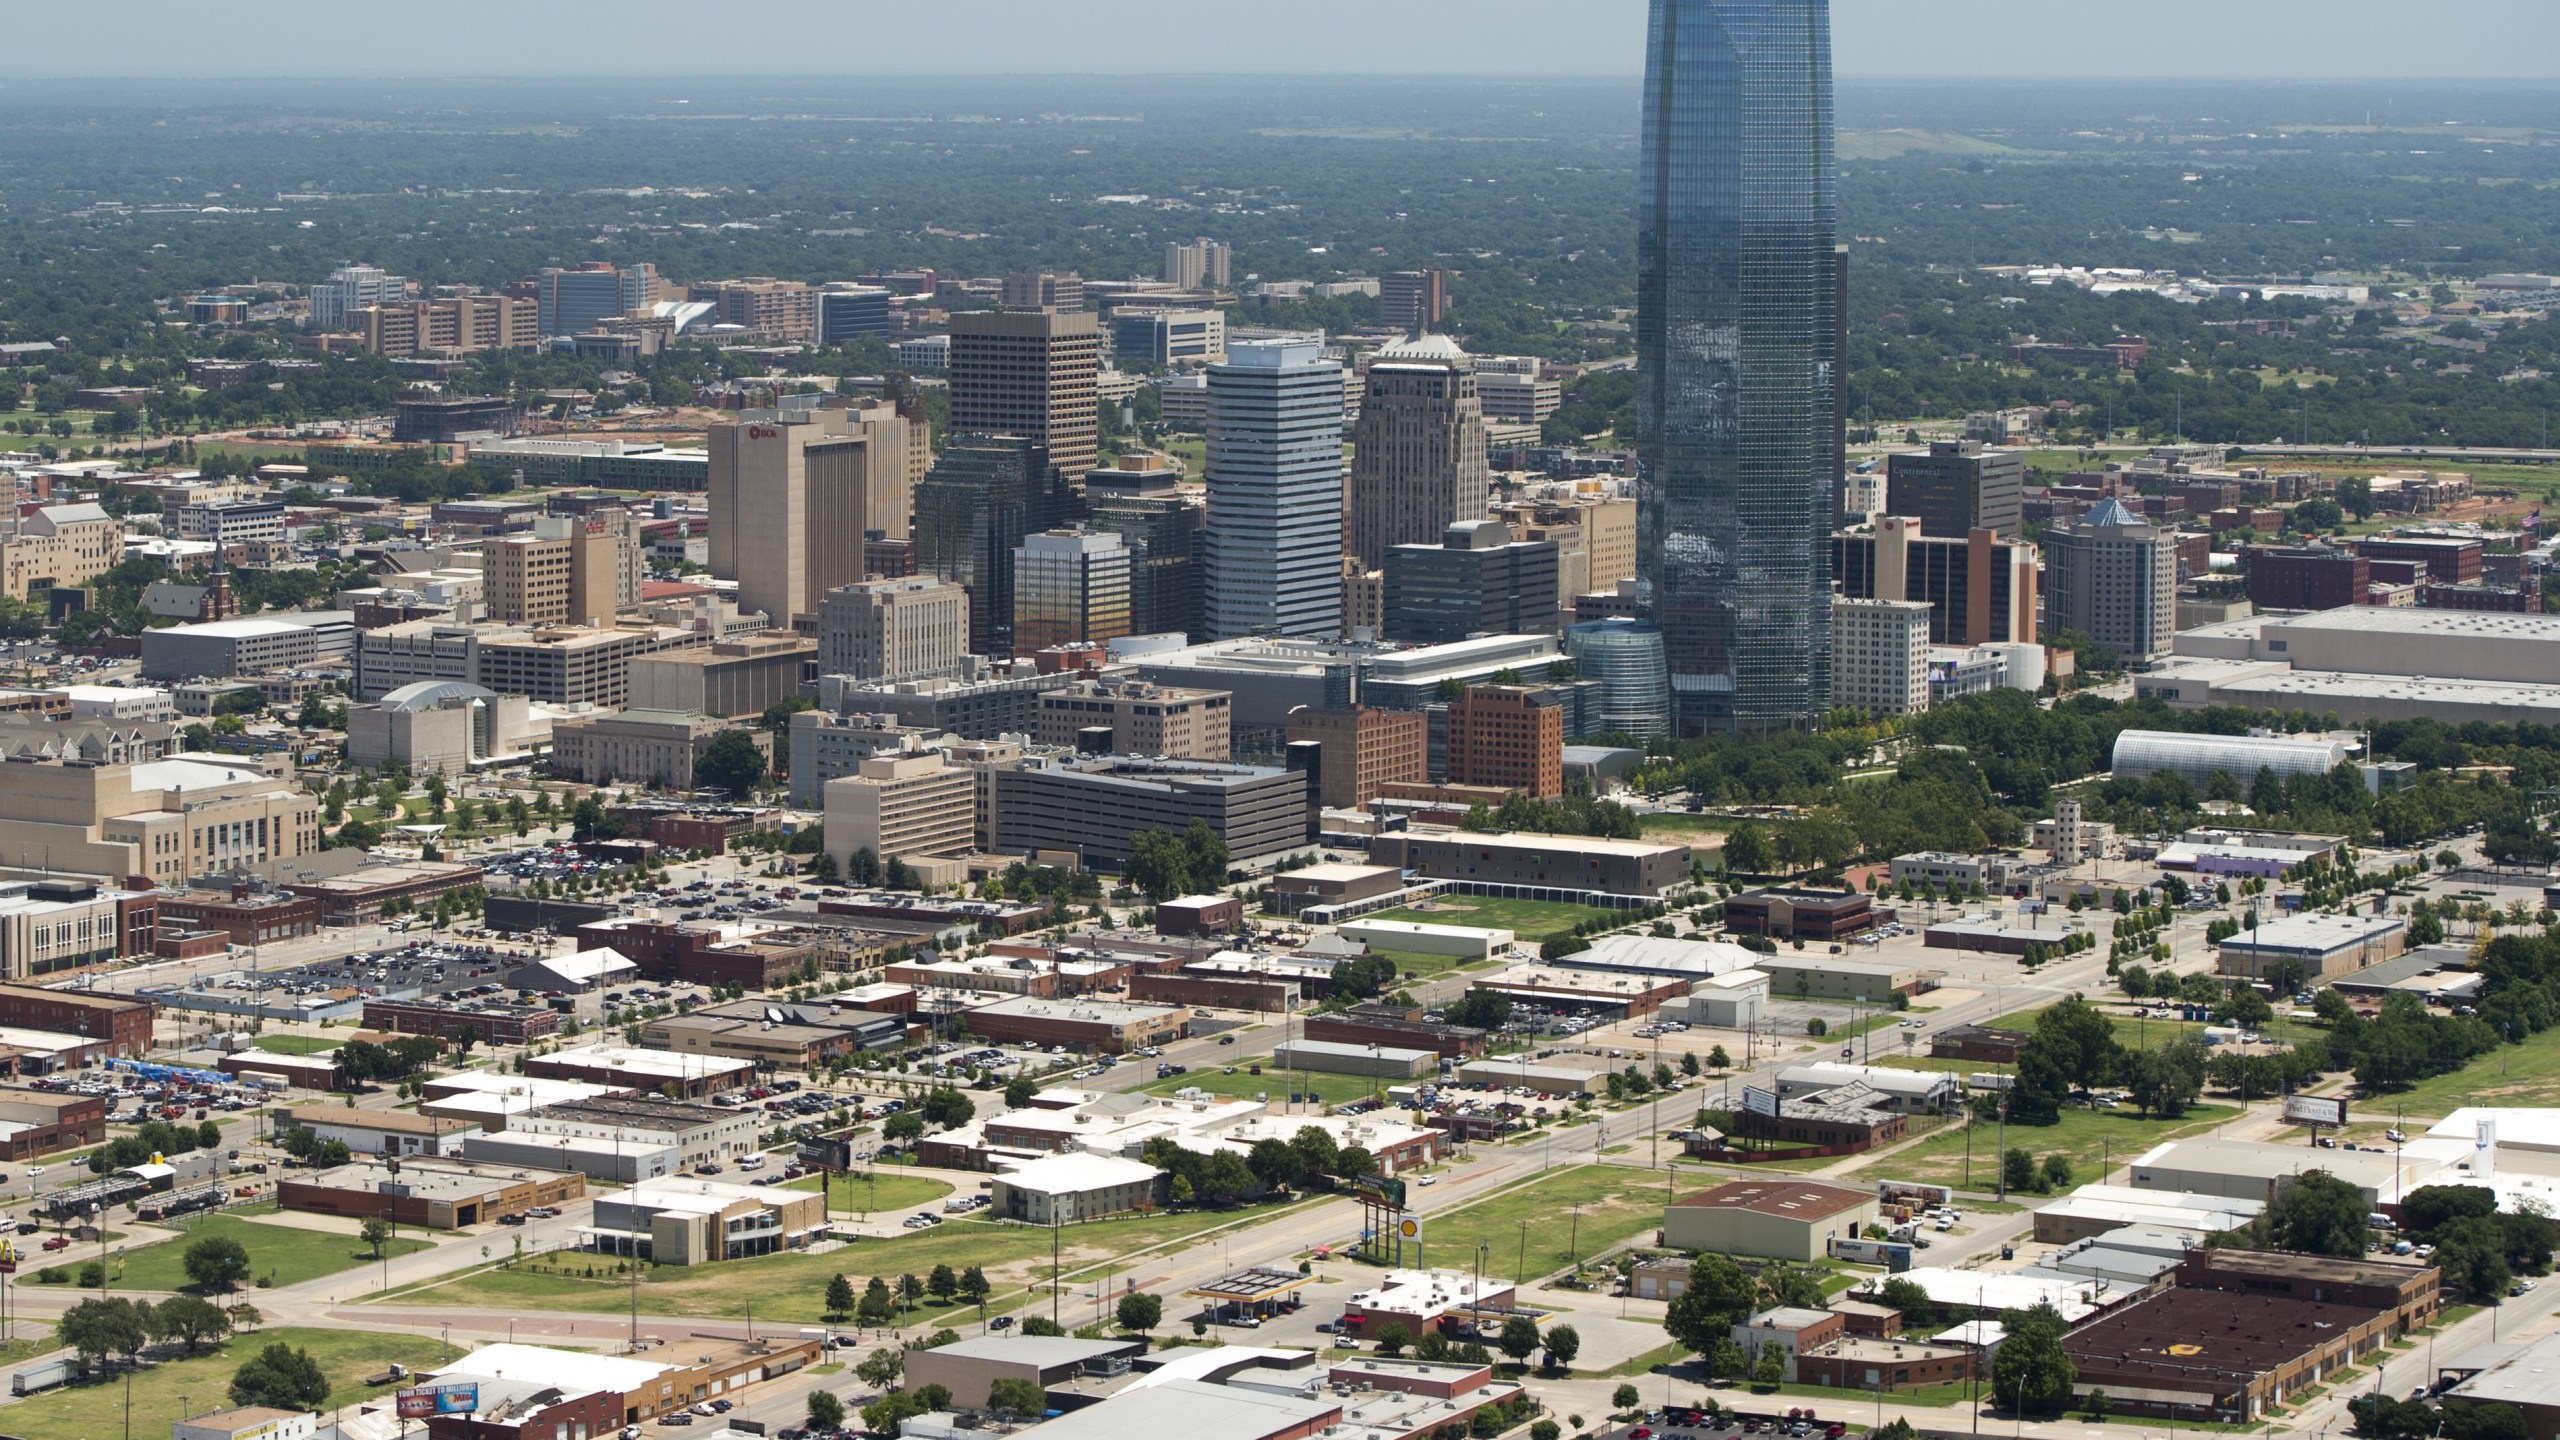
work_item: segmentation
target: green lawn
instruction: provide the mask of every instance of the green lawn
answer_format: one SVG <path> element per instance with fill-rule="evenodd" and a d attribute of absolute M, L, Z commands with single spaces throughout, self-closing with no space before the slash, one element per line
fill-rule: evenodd
<path fill-rule="evenodd" d="M 1049 1229 L 979 1218 L 954 1220 L 931 1229 L 886 1239 L 867 1239 L 826 1255 L 791 1254 L 692 1267 L 657 1267 L 642 1275 L 643 1309 L 662 1315 L 729 1317 L 745 1315 L 750 1305 L 765 1315 L 817 1320 L 828 1279 L 842 1272 L 860 1289 L 870 1276 L 928 1275 L 936 1264 L 983 1267 L 1003 1304 L 1049 1274 L 1053 1235 Z M 541 1262 L 472 1272 L 444 1282 L 402 1290 L 385 1302 L 394 1305 L 479 1306 L 615 1313 L 629 1305 L 629 1276 L 615 1274 L 613 1260 L 571 1252 Z M 1225 1227 L 1258 1223 L 1284 1210 L 1270 1205 L 1226 1212 L 1198 1211 L 1118 1218 L 1068 1226 L 1056 1233 L 1063 1269 L 1071 1286 L 1082 1271 L 1142 1250 L 1188 1240 Z M 928 1303 L 923 1318 L 930 1319 L 948 1307 Z"/>
<path fill-rule="evenodd" d="M 891 1173 L 870 1175 L 858 1173 L 834 1179 L 829 1186 L 829 1213 L 858 1214 L 907 1210 L 938 1204 L 955 1188 L 946 1182 L 923 1177 Z M 817 1192 L 821 1187 L 821 1176 L 812 1175 L 784 1183 L 783 1188 Z"/>
<path fill-rule="evenodd" d="M 2377 1093 L 2350 1104 L 2351 1114 L 2365 1120 L 2384 1120 L 2395 1114 L 2434 1120 L 2465 1106 L 2546 1107 L 2560 1105 L 2560 1030 L 2547 1030 L 2516 1045 L 2499 1047 L 2458 1071 L 2422 1080 L 2407 1090 Z"/>
<path fill-rule="evenodd" d="M 1456 895 L 1425 903 L 1429 908 L 1411 906 L 1380 912 L 1371 919 L 1512 930 L 1521 942 L 1535 944 L 1565 933 L 1585 920 L 1631 918 L 1594 907 L 1537 901 Z"/>
<path fill-rule="evenodd" d="M 449 1351 L 436 1338 L 350 1330 L 285 1328 L 234 1336 L 224 1348 L 191 1359 L 164 1361 L 135 1373 L 130 1386 L 132 1434 L 167 1435 L 173 1423 L 189 1413 L 199 1414 L 227 1406 L 226 1384 L 240 1364 L 272 1342 L 308 1351 L 330 1380 L 332 1405 L 390 1393 L 362 1385 L 362 1380 L 396 1362 L 415 1368 L 439 1365 Z M 8 1407 L 8 1433 L 24 1440 L 93 1440 L 124 1433 L 126 1386 L 119 1376 L 33 1396 Z"/>
<path fill-rule="evenodd" d="M 1491 967 L 1501 962 L 1469 959 L 1457 956 L 1424 954 L 1415 952 L 1375 949 L 1372 953 L 1395 963 L 1401 975 L 1408 980 L 1427 980 L 1458 972 Z"/>
<path fill-rule="evenodd" d="M 288 1285 L 373 1263 L 373 1254 L 358 1237 L 257 1222 L 218 1213 L 194 1223 L 185 1237 L 125 1251 L 112 1284 L 119 1290 L 174 1291 L 188 1285 L 183 1266 L 183 1251 L 198 1240 L 220 1236 L 238 1240 L 249 1253 L 256 1277 L 272 1276 L 275 1285 Z M 388 1246 L 395 1256 L 429 1248 L 430 1242 L 403 1235 Z M 95 1256 L 76 1246 L 55 1262 L 76 1276 L 78 1262 Z"/>
<path fill-rule="evenodd" d="M 1384 1093 L 1385 1086 L 1399 1082 L 1355 1076 L 1302 1072 L 1294 1077 L 1275 1066 L 1272 1056 L 1264 1055 L 1235 1060 L 1235 1074 L 1225 1074 L 1221 1065 L 1194 1065 L 1187 1073 L 1155 1079 L 1140 1087 L 1149 1094 L 1168 1095 L 1193 1085 L 1212 1095 L 1229 1099 L 1251 1099 L 1261 1094 L 1282 1101 L 1291 1093 L 1312 1094 L 1326 1104 L 1339 1104 Z M 1263 1067 L 1260 1076 L 1251 1072 L 1255 1065 Z"/>
<path fill-rule="evenodd" d="M 1486 1247 L 1485 1271 L 1523 1280 L 1524 1255 L 1528 1277 L 1551 1273 L 1658 1227 L 1662 1224 L 1666 1175 L 1630 1166 L 1607 1164 L 1558 1168 L 1520 1187 L 1426 1218 L 1424 1229 L 1425 1261 L 1446 1266 L 1471 1267 L 1480 1244 Z M 1674 1178 L 1671 1194 L 1685 1193 Z"/>
<path fill-rule="evenodd" d="M 1719 842 L 1735 822 L 1727 818 L 1671 812 L 1645 814 L 1639 817 L 1641 830 L 1647 836 L 1667 836 L 1694 843 Z"/>
<path fill-rule="evenodd" d="M 338 1038 L 294 1035 L 270 1035 L 258 1037 L 251 1048 L 270 1053 L 298 1056 L 305 1056 L 332 1051 L 341 1047 L 344 1042 Z"/>
<path fill-rule="evenodd" d="M 2197 1105 L 2178 1121 L 2139 1119 L 2130 1107 L 2117 1110 L 2065 1109 L 2054 1126 L 2007 1126 L 2008 1148 L 2023 1149 L 2039 1159 L 2057 1153 L 2069 1157 L 2077 1184 L 2097 1181 L 2103 1162 L 2120 1166 L 2163 1141 L 2199 1133 L 2240 1113 L 2230 1105 Z M 1857 1168 L 1862 1171 L 1879 1164 L 1896 1179 L 1964 1186 L 1968 1128 L 1959 1123 L 1928 1139 Z M 1999 1136 L 1996 1122 L 1976 1122 L 1971 1129 L 1971 1188 L 1989 1190 L 1998 1184 Z"/>

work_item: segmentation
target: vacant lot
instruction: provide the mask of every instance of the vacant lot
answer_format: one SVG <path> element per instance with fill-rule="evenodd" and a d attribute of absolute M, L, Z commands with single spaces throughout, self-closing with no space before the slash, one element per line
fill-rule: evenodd
<path fill-rule="evenodd" d="M 2197 1105 L 2179 1120 L 2141 1120 L 2131 1108 L 2115 1110 L 2065 1109 L 2055 1126 L 2007 1126 L 2006 1146 L 2027 1151 L 2039 1160 L 2060 1153 L 2071 1162 L 2075 1184 L 2097 1181 L 2105 1164 L 2121 1165 L 2160 1142 L 2202 1132 L 2240 1113 L 2230 1105 Z M 2000 1131 L 1996 1122 L 1975 1121 L 1969 1130 L 1960 1124 L 1910 1147 L 1856 1168 L 1860 1171 L 1876 1170 L 1893 1178 L 1987 1190 L 1998 1184 Z M 1967 1147 L 1972 1155 L 1968 1180 Z"/>
<path fill-rule="evenodd" d="M 117 1290 L 175 1291 L 188 1286 L 182 1258 L 187 1247 L 205 1238 L 220 1237 L 238 1240 L 248 1252 L 255 1277 L 282 1287 L 372 1263 L 375 1255 L 358 1237 L 258 1222 L 218 1213 L 196 1222 L 184 1237 L 125 1251 L 113 1282 Z M 76 1277 L 79 1263 L 96 1258 L 94 1247 L 76 1246 L 48 1260 Z M 387 1247 L 394 1257 L 429 1248 L 431 1242 L 402 1235 Z"/>
<path fill-rule="evenodd" d="M 233 1336 L 225 1346 L 192 1359 L 163 1361 L 134 1373 L 130 1388 L 132 1434 L 164 1435 L 185 1415 L 223 1407 L 231 1373 L 270 1342 L 308 1351 L 330 1380 L 330 1406 L 389 1394 L 392 1386 L 376 1390 L 361 1381 L 397 1362 L 415 1369 L 437 1365 L 451 1352 L 435 1338 L 333 1329 L 281 1328 Z M 121 1375 L 35 1396 L 9 1406 L 8 1433 L 24 1440 L 95 1440 L 124 1433 L 127 1391 Z"/>
<path fill-rule="evenodd" d="M 1650 1232 L 1661 1225 L 1667 1178 L 1677 1194 L 1682 1182 L 1668 1174 L 1619 1165 L 1597 1164 L 1554 1170 L 1525 1185 L 1425 1219 L 1425 1261 L 1443 1266 L 1470 1267 L 1483 1244 L 1485 1272 L 1521 1278 L 1551 1273 L 1627 1239 Z"/>
<path fill-rule="evenodd" d="M 864 1214 L 875 1212 L 891 1212 L 937 1205 L 952 1192 L 953 1186 L 937 1179 L 893 1173 L 859 1173 L 835 1178 L 828 1187 L 830 1213 Z M 813 1175 L 784 1183 L 786 1188 L 805 1191 L 821 1190 L 821 1177 Z"/>

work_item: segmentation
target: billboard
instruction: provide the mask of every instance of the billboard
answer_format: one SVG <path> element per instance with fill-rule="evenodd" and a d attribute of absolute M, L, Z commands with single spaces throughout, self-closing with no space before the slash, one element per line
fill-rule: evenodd
<path fill-rule="evenodd" d="M 396 1392 L 395 1401 L 396 1414 L 401 1418 L 427 1418 L 439 1415 L 470 1414 L 478 1409 L 478 1389 L 476 1381 L 417 1387 Z"/>
<path fill-rule="evenodd" d="M 1355 1194 L 1374 1203 L 1381 1203 L 1399 1209 L 1406 1208 L 1408 1190 L 1405 1181 L 1376 1175 L 1358 1177 L 1352 1182 Z"/>
<path fill-rule="evenodd" d="M 1780 1098 L 1776 1092 L 1758 1087 L 1746 1086 L 1743 1092 L 1742 1112 L 1776 1118 L 1780 1113 Z"/>
<path fill-rule="evenodd" d="M 2290 1094 L 2284 1099 L 2283 1116 L 2288 1123 L 2341 1126 L 2347 1123 L 2347 1101 L 2341 1097 L 2320 1097 Z"/>
<path fill-rule="evenodd" d="M 865 1127 L 852 1127 L 840 1132 L 802 1138 L 796 1148 L 796 1159 L 806 1167 L 843 1173 L 854 1169 L 857 1163 L 856 1140 Z"/>

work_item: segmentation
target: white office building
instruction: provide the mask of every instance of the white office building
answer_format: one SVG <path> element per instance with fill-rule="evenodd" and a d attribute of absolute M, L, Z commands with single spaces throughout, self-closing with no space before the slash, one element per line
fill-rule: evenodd
<path fill-rule="evenodd" d="M 1833 601 L 1833 703 L 1883 715 L 1910 714 L 1926 709 L 1929 697 L 1930 605 L 1924 601 L 1837 598 Z"/>
<path fill-rule="evenodd" d="M 1343 368 L 1314 340 L 1235 342 L 1226 362 L 1208 369 L 1211 411 L 1208 451 L 1205 610 L 1208 631 L 1217 640 L 1263 635 L 1331 637 L 1341 631 L 1344 381 Z"/>
<path fill-rule="evenodd" d="M 315 328 L 324 330 L 345 328 L 356 311 L 371 306 L 391 304 L 407 298 L 407 280 L 370 265 L 340 266 L 326 281 L 311 286 L 308 297 L 310 321 Z"/>

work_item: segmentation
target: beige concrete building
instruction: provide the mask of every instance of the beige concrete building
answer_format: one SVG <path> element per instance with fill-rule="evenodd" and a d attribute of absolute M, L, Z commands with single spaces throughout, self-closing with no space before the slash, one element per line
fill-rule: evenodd
<path fill-rule="evenodd" d="M 1438 543 L 1451 524 L 1483 517 L 1488 481 L 1484 420 L 1470 358 L 1447 336 L 1425 336 L 1382 349 L 1368 370 L 1359 413 L 1350 478 L 1351 501 L 1345 537 L 1346 550 L 1370 566 L 1382 566 L 1392 546 Z"/>
<path fill-rule="evenodd" d="M 770 736 L 760 729 L 739 727 L 704 715 L 669 711 L 631 709 L 553 725 L 551 763 L 554 774 L 588 783 L 638 783 L 659 788 L 691 788 L 696 765 L 713 740 L 726 730 L 741 729 L 770 759 Z"/>
<path fill-rule="evenodd" d="M 690 300 L 715 304 L 717 324 L 742 326 L 754 340 L 813 343 L 818 340 L 819 289 L 805 283 L 764 277 L 751 277 L 734 280 L 693 284 L 688 292 Z"/>
<path fill-rule="evenodd" d="M 867 848 L 882 862 L 893 856 L 949 856 L 967 853 L 975 845 L 977 774 L 972 768 L 953 764 L 939 752 L 880 756 L 862 761 L 856 773 L 828 781 L 823 788 L 826 847 L 840 874 L 848 871 L 854 853 Z"/>
<path fill-rule="evenodd" d="M 415 775 L 459 776 L 482 764 L 521 758 L 549 734 L 548 721 L 536 724 L 522 695 L 502 695 L 463 681 L 428 681 L 396 689 L 374 705 L 349 709 L 347 755 L 356 766 L 373 767 L 397 761 Z"/>
<path fill-rule="evenodd" d="M 631 666 L 629 704 L 632 708 L 680 711 L 721 717 L 761 715 L 766 708 L 803 694 L 803 680 L 818 651 L 818 643 L 803 636 L 769 633 L 633 659 Z"/>
<path fill-rule="evenodd" d="M 915 468 L 915 428 L 889 404 L 857 408 L 743 412 L 739 421 L 712 425 L 709 434 L 710 565 L 715 576 L 738 581 L 740 608 L 765 612 L 778 627 L 816 612 L 829 590 L 864 580 L 864 540 L 872 532 L 891 539 L 907 538 Z M 1088 389 L 1086 403 L 1089 434 L 1093 403 Z"/>
<path fill-rule="evenodd" d="M 566 626 L 480 632 L 469 638 L 469 678 L 489 689 L 554 705 L 589 705 L 618 708 L 629 704 L 630 666 L 639 657 L 701 644 L 701 635 L 671 627 L 633 625 L 606 629 Z"/>
<path fill-rule="evenodd" d="M 637 529 L 574 517 L 540 517 L 530 535 L 505 537 L 483 545 L 484 598 L 489 620 L 511 624 L 608 624 L 624 603 L 637 603 Z"/>
<path fill-rule="evenodd" d="M 849 584 L 826 592 L 819 614 L 819 673 L 851 675 L 863 680 L 894 682 L 939 674 L 953 667 L 968 650 L 970 635 L 969 597 L 965 587 L 927 576 Z"/>
<path fill-rule="evenodd" d="M 660 1265 L 694 1265 L 763 1255 L 808 1245 L 826 1227 L 825 1196 L 817 1192 L 730 1184 L 673 1175 L 595 1197 L 592 1247 L 602 1253 L 645 1256 Z"/>
<path fill-rule="evenodd" d="M 500 295 L 468 295 L 363 307 L 349 315 L 365 352 L 395 359 L 423 354 L 458 355 L 493 349 L 532 349 L 540 343 L 539 302 Z"/>
<path fill-rule="evenodd" d="M 1230 692 L 1163 687 L 1144 682 L 1103 680 L 1082 683 L 1065 690 L 1041 694 L 1037 740 L 1039 744 L 1091 750 L 1087 732 L 1109 730 L 1108 753 L 1226 761 L 1230 757 L 1232 698 Z"/>
<path fill-rule="evenodd" d="M 1831 1239 L 1856 1239 L 1879 1215 L 1876 1193 L 1806 1180 L 1783 1178 L 1738 1180 L 1667 1205 L 1662 1237 L 1667 1245 L 1683 1250 L 1809 1262 L 1825 1259 Z"/>
<path fill-rule="evenodd" d="M 1100 366 L 1099 318 L 1087 311 L 1022 311 L 962 312 L 951 319 L 950 424 L 954 433 L 1020 436 L 1046 448 L 1052 466 L 1071 479 L 1080 479 L 1094 468 L 1098 454 L 1097 383 Z"/>
<path fill-rule="evenodd" d="M 1838 598 L 1833 601 L 1833 704 L 1881 715 L 1911 714 L 1927 708 L 1930 606 L 1924 601 Z"/>
<path fill-rule="evenodd" d="M 0 593 L 21 601 L 54 588 L 84 585 L 123 559 L 122 525 L 94 503 L 43 506 L 19 520 L 16 534 L 0 538 Z"/>
<path fill-rule="evenodd" d="M 1578 595 L 1614 591 L 1621 581 L 1636 577 L 1636 502 L 1595 498 L 1563 503 L 1518 504 L 1499 508 L 1493 514 L 1509 524 L 1516 539 L 1523 542 L 1551 541 L 1558 545 L 1558 606 L 1569 618 Z"/>
<path fill-rule="evenodd" d="M 11 758 L 0 771 L 0 853 L 42 860 L 50 869 L 114 877 L 141 876 L 172 886 L 212 870 L 295 858 L 319 850 L 318 800 L 249 764 L 193 758 L 163 760 L 139 765 L 97 765 Z"/>

